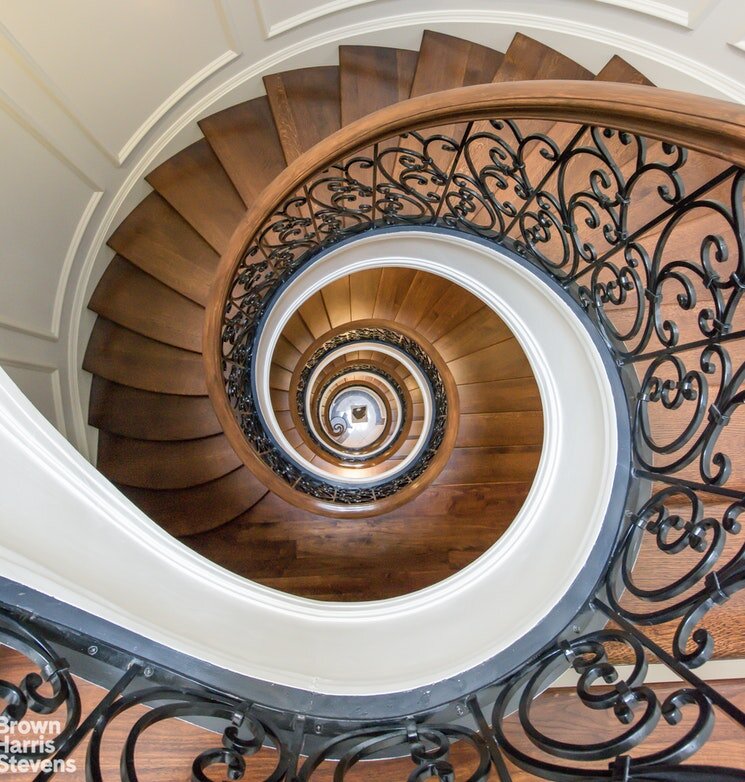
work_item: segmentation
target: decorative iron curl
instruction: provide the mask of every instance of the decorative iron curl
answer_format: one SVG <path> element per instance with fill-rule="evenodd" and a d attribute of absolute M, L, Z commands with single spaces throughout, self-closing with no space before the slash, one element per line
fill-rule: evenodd
<path fill-rule="evenodd" d="M 710 659 L 714 650 L 714 638 L 707 629 L 697 627 L 711 609 L 723 604 L 734 594 L 745 587 L 745 545 L 717 570 L 728 536 L 738 535 L 742 527 L 737 519 L 745 509 L 745 499 L 730 504 L 719 519 L 704 516 L 703 503 L 697 492 L 686 485 L 667 487 L 656 492 L 635 515 L 613 559 L 608 582 L 608 599 L 614 610 L 630 621 L 640 625 L 655 625 L 678 620 L 671 651 L 674 657 L 689 668 L 698 667 Z M 644 535 L 653 535 L 658 550 L 673 557 L 692 551 L 698 555 L 694 563 L 682 565 L 671 581 L 644 588 L 636 583 L 633 573 L 636 558 Z M 622 606 L 623 589 L 642 604 L 643 608 Z M 687 650 L 692 642 L 694 650 Z"/>
<path fill-rule="evenodd" d="M 3 752 L 4 760 L 41 760 L 50 758 L 70 737 L 78 727 L 81 716 L 81 706 L 78 690 L 70 671 L 68 662 L 60 657 L 39 635 L 8 615 L 0 612 L 0 644 L 19 652 L 37 671 L 31 671 L 17 684 L 0 678 L 0 700 L 6 702 L 0 716 L 9 732 L 23 720 L 34 716 L 50 718 L 60 716 L 56 721 L 62 726 L 57 735 L 45 738 L 38 747 L 28 750 Z M 45 686 L 51 687 L 51 695 L 42 692 Z"/>
<path fill-rule="evenodd" d="M 100 714 L 91 732 L 86 757 L 86 779 L 90 782 L 104 782 L 101 766 L 101 747 L 108 728 L 116 717 L 138 706 L 148 706 L 149 710 L 138 719 L 128 733 L 122 748 L 120 771 L 122 782 L 139 782 L 136 759 L 138 742 L 152 725 L 171 719 L 193 719 L 208 718 L 224 724 L 220 746 L 207 749 L 199 754 L 192 763 L 191 778 L 193 782 L 210 782 L 205 770 L 215 766 L 224 766 L 229 780 L 242 780 L 250 764 L 245 759 L 260 753 L 267 742 L 276 749 L 276 763 L 272 772 L 264 778 L 264 782 L 279 782 L 285 778 L 290 762 L 289 751 L 273 726 L 264 718 L 257 715 L 250 705 L 218 696 L 211 696 L 203 691 L 154 686 L 131 693 L 120 698 Z"/>
<path fill-rule="evenodd" d="M 489 777 L 491 762 L 487 745 L 479 733 L 468 728 L 455 725 L 418 724 L 411 718 L 404 724 L 386 724 L 361 728 L 336 736 L 325 743 L 302 764 L 297 777 L 299 782 L 312 782 L 314 775 L 323 762 L 332 758 L 338 759 L 335 774 L 335 780 L 342 780 L 361 761 L 378 758 L 384 753 L 389 754 L 399 749 L 407 749 L 414 767 L 408 777 L 406 782 L 424 782 L 432 778 L 445 782 L 458 782 L 461 778 L 457 776 L 449 757 L 451 745 L 456 741 L 465 742 L 477 752 L 477 767 L 467 776 L 462 777 L 462 782 L 484 782 Z"/>
<path fill-rule="evenodd" d="M 711 704 L 703 693 L 689 687 L 677 690 L 660 703 L 654 691 L 644 684 L 647 668 L 645 649 L 636 636 L 621 630 L 604 630 L 576 639 L 555 644 L 529 669 L 516 675 L 498 696 L 493 709 L 492 726 L 499 746 L 508 758 L 519 767 L 542 778 L 567 782 L 578 780 L 613 780 L 676 779 L 671 775 L 681 762 L 694 756 L 711 735 L 714 724 L 714 712 Z M 535 700 L 561 661 L 567 661 L 579 675 L 576 691 L 578 703 L 589 709 L 610 711 L 621 726 L 617 736 L 592 743 L 556 739 L 537 727 L 532 717 Z M 633 757 L 629 754 L 654 732 L 662 718 L 670 725 L 680 725 L 684 710 L 693 712 L 693 722 L 682 735 L 657 752 Z M 549 761 L 520 748 L 506 735 L 505 724 L 515 697 L 519 697 L 518 713 L 522 732 L 535 748 L 557 760 L 571 763 Z M 622 678 L 615 666 L 608 662 L 608 643 L 622 644 L 631 652 L 633 660 L 629 674 Z M 607 767 L 583 765 L 603 760 L 611 761 Z M 607 686 L 600 690 L 592 689 L 598 681 Z M 701 768 L 690 766 L 696 769 L 693 778 L 700 778 Z M 729 776 L 728 769 L 723 769 L 723 779 Z"/>

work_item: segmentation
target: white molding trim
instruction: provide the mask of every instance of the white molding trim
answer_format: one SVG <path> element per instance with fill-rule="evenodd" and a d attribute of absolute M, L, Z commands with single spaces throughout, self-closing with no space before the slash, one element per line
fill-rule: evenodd
<path fill-rule="evenodd" d="M 49 341 L 59 340 L 63 306 L 68 284 L 74 261 L 78 254 L 83 237 L 95 210 L 105 192 L 94 182 L 63 153 L 36 124 L 4 91 L 0 90 L 0 109 L 4 110 L 17 124 L 66 168 L 85 186 L 93 191 L 73 233 L 60 270 L 53 302 L 51 329 L 35 329 L 0 318 L 0 327 L 8 329 Z"/>
<path fill-rule="evenodd" d="M 64 417 L 64 411 L 59 369 L 55 366 L 39 362 L 25 361 L 8 358 L 0 356 L 0 368 L 7 366 L 41 372 L 50 376 L 50 382 L 52 393 L 52 399 L 55 417 L 56 425 L 62 436 L 66 437 Z"/>
<path fill-rule="evenodd" d="M 68 337 L 68 385 L 73 419 L 69 428 L 82 452 L 88 452 L 84 409 L 79 387 L 80 357 L 80 323 L 92 274 L 98 257 L 128 194 L 143 177 L 161 151 L 187 127 L 208 112 L 212 105 L 248 81 L 269 72 L 287 60 L 317 48 L 367 34 L 403 27 L 413 27 L 436 24 L 469 23 L 502 25 L 523 29 L 536 29 L 563 33 L 625 49 L 669 66 L 724 93 L 733 101 L 745 103 L 745 82 L 739 82 L 712 68 L 656 44 L 643 42 L 613 30 L 594 27 L 577 21 L 570 21 L 520 12 L 512 12 L 493 9 L 481 11 L 440 11 L 418 12 L 347 25 L 289 45 L 232 75 L 190 106 L 165 129 L 144 152 L 113 197 L 99 224 L 84 259 L 71 304 Z"/>
<path fill-rule="evenodd" d="M 189 93 L 226 65 L 238 58 L 240 54 L 232 49 L 229 49 L 198 71 L 185 81 L 154 110 L 135 131 L 117 154 L 116 159 L 119 166 L 123 165 L 145 136 L 165 114 L 177 104 Z"/>
<path fill-rule="evenodd" d="M 91 196 L 83 212 L 74 232 L 65 257 L 60 275 L 58 288 L 54 299 L 53 320 L 53 331 L 55 339 L 59 339 L 62 312 L 65 294 L 75 257 L 76 257 L 83 237 L 95 211 L 103 195 L 103 191 L 97 190 Z"/>
<path fill-rule="evenodd" d="M 301 26 L 316 19 L 344 10 L 377 1 L 375 0 L 334 0 L 311 8 L 303 12 L 287 18 L 274 24 L 269 24 L 266 13 L 261 0 L 254 0 L 258 16 L 262 24 L 267 40 L 290 30 Z"/>
<path fill-rule="evenodd" d="M 646 15 L 655 17 L 673 23 L 691 30 L 695 28 L 701 19 L 720 0 L 697 0 L 690 10 L 670 1 L 666 2 L 659 0 L 597 0 L 599 2 L 624 8 Z"/>

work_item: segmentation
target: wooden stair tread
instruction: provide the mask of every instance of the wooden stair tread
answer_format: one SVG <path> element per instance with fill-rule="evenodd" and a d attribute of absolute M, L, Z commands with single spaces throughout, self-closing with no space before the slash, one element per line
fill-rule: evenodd
<path fill-rule="evenodd" d="M 313 146 L 341 127 L 339 66 L 318 66 L 264 76 L 264 84 L 274 120 L 287 163 L 291 162 Z"/>
<path fill-rule="evenodd" d="M 513 338 L 512 333 L 505 323 L 489 307 L 483 306 L 455 326 L 446 334 L 435 342 L 434 346 L 446 362 L 452 361 L 509 339 Z"/>
<path fill-rule="evenodd" d="M 535 474 L 540 456 L 540 446 L 534 445 L 503 447 L 496 446 L 470 447 L 454 448 L 447 464 L 434 481 L 435 485 L 462 484 L 480 485 L 494 483 L 531 482 Z"/>
<path fill-rule="evenodd" d="M 199 534 L 223 525 L 247 511 L 266 494 L 267 490 L 246 467 L 242 466 L 214 480 L 184 489 L 163 490 L 147 489 L 123 485 L 117 486 L 135 505 L 174 536 L 185 536 Z"/>
<path fill-rule="evenodd" d="M 603 81 L 636 84 L 648 86 L 655 86 L 647 77 L 623 59 L 617 55 L 613 55 L 606 65 L 598 72 L 594 78 L 597 81 Z"/>
<path fill-rule="evenodd" d="M 251 205 L 261 191 L 279 175 L 286 165 L 280 141 L 275 127 L 267 97 L 263 96 L 226 109 L 201 120 L 198 124 L 245 204 Z"/>
<path fill-rule="evenodd" d="M 362 320 L 372 318 L 374 313 L 375 301 L 382 274 L 382 269 L 370 269 L 355 273 L 350 276 L 350 304 L 351 316 L 353 320 Z"/>
<path fill-rule="evenodd" d="M 320 338 L 331 329 L 331 325 L 321 293 L 317 292 L 303 303 L 298 309 L 298 313 L 307 329 L 313 336 L 314 340 Z"/>
<path fill-rule="evenodd" d="M 505 445 L 543 445 L 543 416 L 540 410 L 533 411 L 481 413 L 460 415 L 456 448 L 463 448 Z"/>
<path fill-rule="evenodd" d="M 374 319 L 394 320 L 416 275 L 416 270 L 396 267 L 386 267 L 382 271 L 374 305 L 373 315 Z"/>
<path fill-rule="evenodd" d="M 541 409 L 541 399 L 536 383 L 526 384 L 526 378 L 511 378 L 509 379 L 462 384 L 458 386 L 461 416 L 476 413 L 485 413 L 497 411 L 506 412 L 532 411 Z"/>
<path fill-rule="evenodd" d="M 571 59 L 540 42 L 521 33 L 516 33 L 506 52 L 503 60 L 493 79 L 494 82 L 499 82 L 544 79 L 557 79 L 590 80 L 594 77 L 593 73 Z"/>
<path fill-rule="evenodd" d="M 152 340 L 99 317 L 94 326 L 84 359 L 83 368 L 87 371 L 118 383 L 145 390 L 171 394 L 206 396 L 207 390 L 202 359 L 201 355 Z"/>
<path fill-rule="evenodd" d="M 245 205 L 208 142 L 203 138 L 187 147 L 160 165 L 146 176 L 147 182 L 181 214 L 219 254 L 225 251 L 231 236 L 246 211 Z"/>
<path fill-rule="evenodd" d="M 354 46 L 344 45 L 339 47 L 341 118 L 341 126 L 346 125 L 370 113 L 408 98 L 410 93 L 419 54 L 415 51 L 373 46 Z"/>
<path fill-rule="evenodd" d="M 203 305 L 207 302 L 209 291 L 220 257 L 211 246 L 157 193 L 151 193 L 126 217 L 108 240 L 109 246 L 144 271 L 185 296 Z"/>
<path fill-rule="evenodd" d="M 446 577 L 481 554 L 503 533 L 520 508 L 529 489 L 529 483 L 504 483 L 479 486 L 433 486 L 405 506 L 376 518 L 347 520 L 327 518 L 292 506 L 270 492 L 245 513 L 222 528 L 219 536 L 207 534 L 190 537 L 185 542 L 201 554 L 244 576 L 279 589 L 311 597 L 339 600 L 354 600 L 390 597 L 420 588 Z"/>
<path fill-rule="evenodd" d="M 202 326 L 204 318 L 204 308 L 188 299 L 139 269 L 118 254 L 110 263 L 95 290 L 88 305 L 91 310 L 118 324 L 147 337 L 178 347 L 196 352 L 202 352 Z"/>
<path fill-rule="evenodd" d="M 222 429 L 208 397 L 179 395 L 156 393 L 118 384 L 95 375 L 92 382 L 89 409 L 89 424 L 115 434 L 137 439 L 164 440 L 183 440 L 205 437 L 219 433 Z"/>
<path fill-rule="evenodd" d="M 458 385 L 464 384 L 522 377 L 530 377 L 532 373 L 528 360 L 516 339 L 512 337 L 507 340 L 476 351 L 470 354 L 449 362 L 448 367 Z"/>
<path fill-rule="evenodd" d="M 284 328 L 282 334 L 285 339 L 290 343 L 293 348 L 301 354 L 310 347 L 314 340 L 314 336 L 309 330 L 299 313 L 295 312 L 290 318 Z"/>
<path fill-rule="evenodd" d="M 349 323 L 351 319 L 351 298 L 349 276 L 347 276 L 331 282 L 323 288 L 320 292 L 327 315 L 332 328 L 336 328 Z"/>
<path fill-rule="evenodd" d="M 428 30 L 424 30 L 417 65 L 410 96 L 414 97 L 453 88 L 491 82 L 502 62 L 504 54 L 485 46 L 452 36 Z"/>
<path fill-rule="evenodd" d="M 241 461 L 223 434 L 187 441 L 158 441 L 132 439 L 101 430 L 98 447 L 98 468 L 111 480 L 118 483 L 141 488 L 164 489 L 180 489 L 214 480 L 241 466 Z"/>
<path fill-rule="evenodd" d="M 438 275 L 422 271 L 417 271 L 406 292 L 398 310 L 395 315 L 395 321 L 413 328 L 439 299 L 449 290 L 455 287 L 453 283 Z"/>
<path fill-rule="evenodd" d="M 434 343 L 448 333 L 460 323 L 482 307 L 483 303 L 469 292 L 457 286 L 447 290 L 434 304 L 416 325 L 415 329 L 430 342 Z"/>

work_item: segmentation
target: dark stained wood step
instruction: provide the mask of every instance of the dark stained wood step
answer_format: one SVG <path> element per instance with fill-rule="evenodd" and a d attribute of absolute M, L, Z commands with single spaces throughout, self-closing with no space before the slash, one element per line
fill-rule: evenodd
<path fill-rule="evenodd" d="M 206 396 L 207 392 L 201 355 L 170 346 L 144 337 L 100 317 L 96 321 L 84 358 L 83 368 L 87 371 L 118 383 L 146 390 L 170 394 Z"/>
<path fill-rule="evenodd" d="M 499 82 L 545 79 L 593 80 L 594 74 L 570 58 L 538 41 L 521 33 L 517 33 L 510 44 L 500 65 L 492 81 Z"/>
<path fill-rule="evenodd" d="M 275 179 L 286 165 L 280 141 L 274 123 L 267 96 L 262 96 L 213 114 L 198 123 L 207 140 L 245 203 L 251 205 L 261 191 Z"/>
<path fill-rule="evenodd" d="M 520 508 L 529 489 L 529 483 L 474 486 L 433 486 L 405 506 L 376 518 L 347 520 L 326 518 L 293 506 L 270 493 L 247 512 L 222 528 L 219 533 L 191 537 L 186 542 L 200 553 L 242 575 L 278 589 L 310 597 L 339 600 L 380 599 L 415 590 L 439 581 L 475 559 L 502 535 Z M 272 560 L 271 552 L 280 552 L 277 559 Z"/>
<path fill-rule="evenodd" d="M 182 216 L 219 254 L 226 250 L 230 237 L 247 210 L 245 205 L 206 139 L 200 139 L 164 162 L 145 177 L 148 183 L 179 212 Z"/>
<path fill-rule="evenodd" d="M 603 81 L 636 84 L 651 86 L 655 86 L 647 77 L 623 59 L 617 55 L 613 55 L 606 65 L 600 70 L 594 78 L 597 81 Z"/>
<path fill-rule="evenodd" d="M 415 51 L 373 46 L 352 46 L 344 45 L 339 47 L 341 109 L 341 124 L 346 125 L 368 114 L 409 97 L 419 54 Z"/>
<path fill-rule="evenodd" d="M 135 505 L 174 536 L 185 536 L 198 534 L 217 528 L 237 517 L 249 509 L 267 493 L 266 489 L 247 468 L 242 466 L 217 479 L 185 489 L 165 490 L 145 489 L 122 485 L 118 487 Z"/>
<path fill-rule="evenodd" d="M 223 434 L 199 439 L 184 441 L 157 441 L 132 439 L 102 431 L 99 435 L 98 452 L 98 468 L 113 482 L 141 488 L 164 489 L 180 489 L 214 480 L 238 468 L 242 463 Z"/>
<path fill-rule="evenodd" d="M 110 263 L 95 290 L 88 305 L 91 310 L 118 324 L 149 338 L 191 351 L 202 352 L 202 327 L 204 319 L 204 308 L 188 299 L 139 269 L 118 254 Z"/>
<path fill-rule="evenodd" d="M 341 127 L 339 70 L 338 66 L 318 66 L 264 76 L 264 83 L 273 116 L 286 161 L 290 163 L 313 146 Z"/>
<path fill-rule="evenodd" d="M 421 42 L 418 61 L 411 91 L 411 97 L 418 96 L 453 88 L 491 82 L 503 60 L 504 54 L 485 46 L 462 39 L 425 29 Z"/>
<path fill-rule="evenodd" d="M 205 305 L 219 260 L 219 254 L 157 193 L 151 193 L 126 217 L 108 240 L 109 246 L 147 273 L 192 300 Z"/>
<path fill-rule="evenodd" d="M 220 433 L 222 429 L 208 397 L 156 393 L 118 384 L 94 375 L 91 390 L 89 408 L 89 423 L 93 426 L 120 435 L 137 439 L 164 440 L 185 440 L 205 437 Z"/>

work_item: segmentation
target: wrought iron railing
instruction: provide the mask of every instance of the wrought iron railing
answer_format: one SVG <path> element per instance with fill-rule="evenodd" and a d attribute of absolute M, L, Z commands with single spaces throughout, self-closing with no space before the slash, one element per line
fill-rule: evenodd
<path fill-rule="evenodd" d="M 99 744 L 114 716 L 142 703 L 154 706 L 135 726 L 122 746 L 122 779 L 137 780 L 136 742 L 152 723 L 168 718 L 216 718 L 222 731 L 194 762 L 193 779 L 204 779 L 207 767 L 221 763 L 236 780 L 274 744 L 272 780 L 312 779 L 325 760 L 334 760 L 336 779 L 343 779 L 362 760 L 404 753 L 412 762 L 409 779 L 509 780 L 516 767 L 553 780 L 743 780 L 745 771 L 729 756 L 696 763 L 716 727 L 729 724 L 745 740 L 745 712 L 696 671 L 719 651 L 710 621 L 745 584 L 745 549 L 740 540 L 745 470 L 735 463 L 743 442 L 733 424 L 745 398 L 745 327 L 741 302 L 745 291 L 745 117 L 730 106 L 638 88 L 586 85 L 535 87 L 521 104 L 521 85 L 473 89 L 417 101 L 342 132 L 333 149 L 308 154 L 259 202 L 226 260 L 207 331 L 210 392 L 232 443 L 241 449 L 231 419 L 254 444 L 266 436 L 246 405 L 256 336 L 273 295 L 295 271 L 330 246 L 358 234 L 398 225 L 458 231 L 517 253 L 573 296 L 603 339 L 630 396 L 632 486 L 625 509 L 619 506 L 619 537 L 601 582 L 590 587 L 581 614 L 608 628 L 585 633 L 579 620 L 546 642 L 542 650 L 474 691 L 461 687 L 444 703 L 404 709 L 396 697 L 388 699 L 385 714 L 357 711 L 330 717 L 311 707 L 282 707 L 263 696 L 237 696 L 151 660 L 143 659 L 6 605 L 0 638 L 39 668 L 19 684 L 1 683 L 10 718 L 67 709 L 65 724 L 48 757 L 62 760 L 88 735 L 88 779 L 99 780 Z M 82 721 L 74 679 L 56 647 L 83 650 L 89 645 L 103 651 L 122 676 L 97 707 Z M 580 675 L 573 697 L 580 708 L 610 721 L 591 720 L 582 733 L 556 718 L 549 724 L 537 716 L 546 685 L 566 666 Z M 663 699 L 645 680 L 650 659 L 665 668 L 677 682 Z M 738 625 L 719 627 L 742 655 L 742 613 L 733 613 Z M 453 758 L 465 746 L 474 760 L 465 771 Z M 448 628 L 433 628 L 433 643 L 447 642 Z M 39 695 L 41 679 L 52 684 L 53 696 Z"/>
<path fill-rule="evenodd" d="M 606 345 L 629 394 L 632 483 L 619 541 L 599 591 L 591 596 L 589 605 L 617 629 L 549 643 L 544 654 L 512 678 L 497 697 L 491 727 L 479 712 L 477 694 L 466 700 L 478 730 L 468 737 L 506 780 L 502 754 L 521 767 L 551 779 L 740 779 L 745 772 L 678 765 L 694 755 L 709 736 L 717 709 L 745 728 L 745 714 L 693 673 L 717 651 L 713 633 L 701 625 L 745 585 L 745 547 L 738 541 L 745 486 L 745 452 L 739 428 L 731 425 L 745 398 L 745 319 L 741 302 L 745 288 L 745 117 L 734 107 L 644 88 L 565 85 L 530 87 L 524 85 L 469 89 L 379 113 L 377 134 L 372 119 L 340 133 L 334 143 L 307 155 L 248 217 L 230 260 L 223 264 L 223 281 L 211 326 L 222 334 L 221 375 L 229 379 L 231 401 L 249 373 L 252 331 L 277 288 L 324 250 L 352 237 L 398 226 L 444 229 L 479 238 L 523 257 L 579 302 Z M 580 675 L 577 696 L 590 709 L 610 710 L 625 728 L 603 741 L 552 738 L 532 723 L 531 703 L 556 660 L 568 661 Z M 661 703 L 644 681 L 647 656 L 667 665 L 685 684 Z M 648 755 L 632 753 L 661 720 L 676 726 L 687 713 L 694 719 L 667 748 Z M 385 737 L 381 727 L 354 740 L 340 738 L 329 754 L 351 745 L 349 757 L 358 759 Z M 502 728 L 506 715 L 518 700 L 521 727 L 536 755 L 517 746 Z M 447 739 L 442 733 L 430 743 L 431 773 L 444 775 Z M 396 735 L 411 747 L 422 747 L 411 726 L 400 721 Z M 633 669 L 624 679 L 609 660 L 628 660 Z M 735 631 L 739 651 L 745 627 Z M 600 691 L 591 686 L 601 679 L 609 685 Z M 636 565 L 648 563 L 640 581 Z M 425 756 L 412 748 L 414 763 Z"/>

